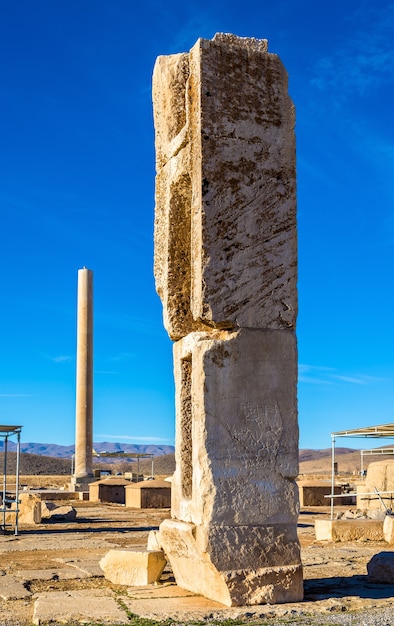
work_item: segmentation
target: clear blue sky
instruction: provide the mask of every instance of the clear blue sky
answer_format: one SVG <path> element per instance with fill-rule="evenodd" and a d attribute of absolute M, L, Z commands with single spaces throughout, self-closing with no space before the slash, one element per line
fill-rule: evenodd
<path fill-rule="evenodd" d="M 301 447 L 328 448 L 331 431 L 394 421 L 394 214 L 393 209 L 394 187 L 394 2 L 388 1 L 245 0 L 154 1 L 110 0 L 9 0 L 2 3 L 0 17 L 0 424 L 23 424 L 22 441 L 68 444 L 74 443 L 76 307 L 77 269 L 85 265 L 94 271 L 95 296 L 94 439 L 132 443 L 174 443 L 174 410 L 171 344 L 163 328 L 161 306 L 153 285 L 154 143 L 151 97 L 151 74 L 157 55 L 188 51 L 199 37 L 212 38 L 216 31 L 269 39 L 269 51 L 279 54 L 289 74 L 289 89 L 297 110 L 298 205 L 299 217 L 299 414 Z"/>

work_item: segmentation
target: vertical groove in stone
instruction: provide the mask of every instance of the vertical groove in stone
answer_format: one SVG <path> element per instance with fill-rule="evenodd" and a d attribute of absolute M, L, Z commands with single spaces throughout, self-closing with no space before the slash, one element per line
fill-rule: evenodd
<path fill-rule="evenodd" d="M 181 363 L 182 378 L 181 383 L 181 447 L 180 451 L 181 465 L 181 485 L 182 497 L 188 500 L 192 498 L 192 480 L 193 476 L 192 455 L 192 363 L 191 359 L 183 359 Z"/>

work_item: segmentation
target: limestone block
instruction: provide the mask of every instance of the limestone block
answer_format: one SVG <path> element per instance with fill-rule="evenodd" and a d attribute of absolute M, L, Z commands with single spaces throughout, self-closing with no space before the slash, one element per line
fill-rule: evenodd
<path fill-rule="evenodd" d="M 240 605 L 287 602 L 302 600 L 303 595 L 302 580 L 302 570 L 299 558 L 299 551 L 293 540 L 293 547 L 285 554 L 284 544 L 280 541 L 280 551 L 276 550 L 277 546 L 272 545 L 270 555 L 269 540 L 273 535 L 260 528 L 260 533 L 255 533 L 255 540 L 250 542 L 250 535 L 241 531 L 238 537 L 236 528 L 222 530 L 227 534 L 227 546 L 222 542 L 225 554 L 219 555 L 201 550 L 196 539 L 196 528 L 193 524 L 172 520 L 165 520 L 160 527 L 160 542 L 169 558 L 178 585 L 229 606 Z M 246 540 L 247 545 L 242 545 L 242 540 Z"/>
<path fill-rule="evenodd" d="M 295 336 L 289 332 L 244 329 L 236 332 L 194 333 L 174 345 L 174 364 L 176 387 L 176 469 L 172 482 L 172 517 L 200 525 L 208 522 L 219 525 L 248 525 L 296 524 L 298 513 L 298 490 L 294 479 L 298 473 L 298 435 L 296 389 L 297 370 Z"/>
<path fill-rule="evenodd" d="M 37 524 L 41 523 L 41 499 L 38 495 L 21 493 L 19 495 L 19 503 L 18 524 L 22 525 L 25 524 Z M 6 513 L 6 524 L 15 524 L 15 513 Z M 15 510 L 16 504 L 12 504 L 12 510 Z"/>
<path fill-rule="evenodd" d="M 368 576 L 369 582 L 388 584 L 394 584 L 394 552 L 382 552 L 374 555 L 367 565 Z"/>
<path fill-rule="evenodd" d="M 164 568 L 166 564 L 166 559 L 162 550 L 154 551 L 110 550 L 100 561 L 100 566 L 104 573 L 105 577 L 113 583 L 122 585 L 135 586 L 147 585 L 159 580 Z"/>
<path fill-rule="evenodd" d="M 44 501 L 42 504 L 42 520 L 63 521 L 74 521 L 77 515 L 77 511 L 70 505 L 65 505 L 59 506 L 52 502 L 48 502 Z"/>
<path fill-rule="evenodd" d="M 390 544 L 394 544 L 394 516 L 392 515 L 386 515 L 383 524 L 383 533 L 385 541 Z"/>
<path fill-rule="evenodd" d="M 315 519 L 315 530 L 316 540 L 321 541 L 332 541 L 336 542 L 345 541 L 369 540 L 374 541 L 383 541 L 383 521 L 366 519 L 340 520 L 333 520 Z"/>
<path fill-rule="evenodd" d="M 366 480 L 365 491 L 368 493 L 373 493 L 376 489 L 380 492 L 394 491 L 394 459 L 387 459 L 380 461 L 370 463 L 368 467 Z M 368 508 L 377 508 L 384 509 L 384 508 L 380 499 L 377 494 L 376 496 L 370 496 L 368 500 L 364 500 L 367 504 Z M 394 494 L 387 494 L 381 493 L 381 498 L 387 508 L 392 508 L 394 504 Z"/>
<path fill-rule="evenodd" d="M 158 551 L 162 550 L 160 543 L 159 535 L 159 531 L 155 530 L 152 530 L 148 532 L 147 549 L 149 551 Z"/>
<path fill-rule="evenodd" d="M 278 57 L 267 52 L 267 41 L 217 34 L 212 41 L 200 39 L 189 53 L 158 58 L 153 75 L 153 94 L 157 160 L 155 238 L 155 274 L 157 290 L 163 302 L 165 327 L 174 340 L 205 327 L 234 329 L 240 327 L 283 329 L 294 329 L 297 312 L 297 265 L 294 109 L 287 92 L 287 75 Z"/>

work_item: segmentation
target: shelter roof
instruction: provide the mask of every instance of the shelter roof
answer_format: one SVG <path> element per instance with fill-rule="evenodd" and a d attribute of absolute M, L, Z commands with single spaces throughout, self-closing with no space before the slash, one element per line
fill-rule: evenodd
<path fill-rule="evenodd" d="M 361 437 L 376 438 L 389 437 L 394 438 L 394 423 L 390 423 L 388 424 L 378 425 L 334 432 L 330 434 L 333 437 Z"/>
<path fill-rule="evenodd" d="M 126 489 L 147 489 L 162 488 L 166 488 L 171 489 L 171 482 L 161 479 L 154 479 L 152 480 L 146 480 L 135 483 L 129 483 Z"/>
<path fill-rule="evenodd" d="M 10 425 L 0 425 L 0 436 L 5 436 L 9 435 L 16 434 L 19 432 L 21 432 L 22 426 Z"/>

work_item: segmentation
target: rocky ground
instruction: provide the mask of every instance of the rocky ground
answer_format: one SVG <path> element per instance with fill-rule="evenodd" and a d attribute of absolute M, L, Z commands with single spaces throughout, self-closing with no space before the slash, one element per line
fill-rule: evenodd
<path fill-rule="evenodd" d="M 369 583 L 367 575 L 367 564 L 374 554 L 391 549 L 385 543 L 365 541 L 346 543 L 315 542 L 314 519 L 328 516 L 328 509 L 315 508 L 303 510 L 299 520 L 299 533 L 301 542 L 305 584 L 305 600 L 295 604 L 229 609 L 179 590 L 174 583 L 170 569 L 166 570 L 161 584 L 132 589 L 113 585 L 104 578 L 99 566 L 100 559 L 112 548 L 145 548 L 149 530 L 156 528 L 163 519 L 169 515 L 168 510 L 132 510 L 116 504 L 99 504 L 79 501 L 72 504 L 78 509 L 75 522 L 54 522 L 21 528 L 18 537 L 12 534 L 0 535 L 0 626 L 23 626 L 48 623 L 138 624 L 147 626 L 147 619 L 172 623 L 200 622 L 207 623 L 238 620 L 262 624 L 312 624 L 320 626 L 330 624 L 388 626 L 394 624 L 394 586 Z M 106 602 L 112 603 L 106 615 L 103 611 Z M 68 611 L 62 609 L 63 603 L 67 603 Z"/>

